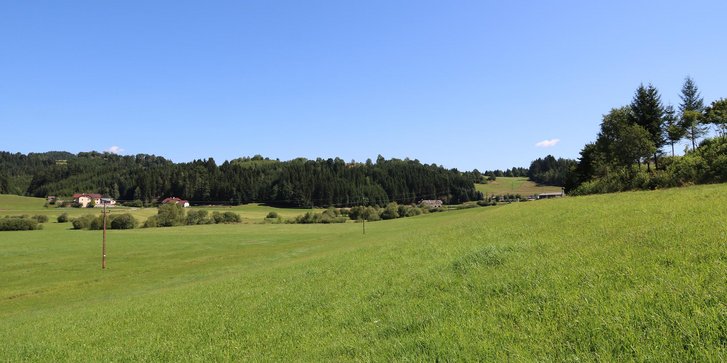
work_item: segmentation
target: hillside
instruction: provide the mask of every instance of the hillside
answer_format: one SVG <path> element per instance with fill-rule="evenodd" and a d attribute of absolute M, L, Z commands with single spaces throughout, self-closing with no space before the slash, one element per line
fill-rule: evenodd
<path fill-rule="evenodd" d="M 100 271 L 100 232 L 67 230 L 62 224 L 50 223 L 41 231 L 0 233 L 0 360 L 173 361 L 252 360 L 292 361 L 391 360 L 520 361 L 724 361 L 727 357 L 727 299 L 725 242 L 727 238 L 727 184 L 643 192 L 636 192 L 511 204 L 500 207 L 476 208 L 366 224 L 365 236 L 360 224 L 320 225 L 212 225 L 109 232 L 108 270 Z"/>
<path fill-rule="evenodd" d="M 497 177 L 496 180 L 488 182 L 487 184 L 475 184 L 477 191 L 491 195 L 518 194 L 525 196 L 551 192 L 561 192 L 563 188 L 555 186 L 539 185 L 525 177 Z"/>
<path fill-rule="evenodd" d="M 0 151 L 0 194 L 14 194 L 43 197 L 50 195 L 67 197 L 79 192 L 102 194 L 123 201 L 154 202 L 170 196 L 176 196 L 188 200 L 193 204 L 225 204 L 262 203 L 305 208 L 314 207 L 369 205 L 385 205 L 393 201 L 406 204 L 415 203 L 423 199 L 440 199 L 447 203 L 456 204 L 481 199 L 481 195 L 475 190 L 472 175 L 432 164 L 423 164 L 417 160 L 386 159 L 380 155 L 375 161 L 345 163 L 341 158 L 315 159 L 298 158 L 288 161 L 269 160 L 258 156 L 225 161 L 220 166 L 211 158 L 184 163 L 175 163 L 158 156 L 141 154 L 125 156 L 107 153 L 83 152 L 76 155 L 56 152 L 24 155 Z"/>

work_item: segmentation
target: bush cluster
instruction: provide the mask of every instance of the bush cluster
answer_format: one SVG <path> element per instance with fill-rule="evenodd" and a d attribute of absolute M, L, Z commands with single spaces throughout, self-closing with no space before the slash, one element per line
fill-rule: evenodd
<path fill-rule="evenodd" d="M 210 217 L 208 210 L 192 210 L 186 213 L 182 206 L 175 204 L 164 204 L 159 207 L 157 215 L 152 216 L 147 219 L 144 224 L 144 228 L 177 226 L 186 225 L 220 224 L 241 223 L 241 217 L 236 213 L 230 211 L 222 212 L 213 212 Z"/>
<path fill-rule="evenodd" d="M 107 217 L 107 229 L 132 229 L 138 227 L 138 221 L 130 214 L 125 213 L 121 214 L 109 214 Z M 88 214 L 75 218 L 71 222 L 74 229 L 80 229 L 99 230 L 103 229 L 103 215 L 96 216 L 91 214 Z"/>
<path fill-rule="evenodd" d="M 340 209 L 330 208 L 320 213 L 308 212 L 301 216 L 296 217 L 293 222 L 296 223 L 306 224 L 319 223 L 329 224 L 332 223 L 344 223 L 349 219 L 343 215 Z"/>
<path fill-rule="evenodd" d="M 350 208 L 337 209 L 332 207 L 320 213 L 308 212 L 305 214 L 297 217 L 293 220 L 288 223 L 300 223 L 304 224 L 315 223 L 345 223 L 348 219 L 357 220 L 375 221 L 414 216 L 430 212 L 428 209 L 410 205 L 402 205 L 392 202 L 382 208 L 377 206 L 357 206 Z"/>
<path fill-rule="evenodd" d="M 196 225 L 209 224 L 213 222 L 209 217 L 208 219 L 208 214 L 209 214 L 207 210 L 192 210 L 187 213 L 186 222 L 187 225 Z"/>
<path fill-rule="evenodd" d="M 42 229 L 42 225 L 36 220 L 31 218 L 13 217 L 6 216 L 5 218 L 0 219 L 0 231 L 10 231 L 33 230 Z"/>
<path fill-rule="evenodd" d="M 35 215 L 31 217 L 31 218 L 35 220 L 39 223 L 44 223 L 48 222 L 49 218 L 48 216 L 44 215 Z"/>
<path fill-rule="evenodd" d="M 212 216 L 212 220 L 213 220 L 215 224 L 220 224 L 241 223 L 241 217 L 236 213 L 229 211 L 227 211 L 222 213 L 218 212 L 213 212 Z"/>

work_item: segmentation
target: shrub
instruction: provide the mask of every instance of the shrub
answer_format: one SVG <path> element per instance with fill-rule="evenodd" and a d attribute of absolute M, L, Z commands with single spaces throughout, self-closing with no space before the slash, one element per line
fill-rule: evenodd
<path fill-rule="evenodd" d="M 265 218 L 268 219 L 276 219 L 280 218 L 278 213 L 275 211 L 270 211 Z"/>
<path fill-rule="evenodd" d="M 11 217 L 9 218 L 8 217 L 0 219 L 0 231 L 12 231 L 31 230 L 42 229 L 42 225 L 39 224 L 36 220 L 27 218 L 23 218 Z"/>
<path fill-rule="evenodd" d="M 363 212 L 366 208 L 362 206 L 356 206 L 351 208 L 350 207 L 348 214 L 349 218 L 353 220 L 358 220 L 363 219 L 362 214 L 363 216 Z"/>
<path fill-rule="evenodd" d="M 493 206 L 497 204 L 497 203 L 495 200 L 491 199 L 487 200 L 481 200 L 477 202 L 477 205 L 482 206 Z"/>
<path fill-rule="evenodd" d="M 363 212 L 362 217 L 368 221 L 377 221 L 381 220 L 380 212 L 379 212 L 378 208 L 374 207 L 366 207 L 366 208 Z"/>
<path fill-rule="evenodd" d="M 177 226 L 185 224 L 185 215 L 183 207 L 177 204 L 162 204 L 158 209 L 157 218 L 157 222 L 158 226 L 162 227 Z"/>
<path fill-rule="evenodd" d="M 408 211 L 413 207 L 405 205 L 401 204 L 403 205 L 399 205 L 397 211 L 400 217 L 407 217 L 407 215 Z"/>
<path fill-rule="evenodd" d="M 331 207 L 324 211 L 320 214 L 319 223 L 326 223 L 324 224 L 333 223 L 345 223 L 348 218 L 341 215 L 341 212 L 337 209 Z"/>
<path fill-rule="evenodd" d="M 189 211 L 187 214 L 186 225 L 196 225 L 207 224 L 212 223 L 208 217 L 208 210 L 198 210 L 196 211 Z"/>
<path fill-rule="evenodd" d="M 405 216 L 408 217 L 410 217 L 420 215 L 423 213 L 422 209 L 418 207 L 409 207 L 411 208 L 407 208 Z"/>
<path fill-rule="evenodd" d="M 151 216 L 144 222 L 143 227 L 146 228 L 150 228 L 159 227 L 159 223 L 158 218 L 155 214 L 154 216 Z"/>
<path fill-rule="evenodd" d="M 395 202 L 390 202 L 384 209 L 381 213 L 380 216 L 382 219 L 386 220 L 399 218 L 398 207 L 397 203 Z"/>
<path fill-rule="evenodd" d="M 233 212 L 229 211 L 223 213 L 215 212 L 214 212 L 212 216 L 212 220 L 217 224 L 221 224 L 222 223 L 226 224 L 233 223 L 237 223 L 241 222 L 241 219 L 239 215 Z"/>
<path fill-rule="evenodd" d="M 137 227 L 138 222 L 131 214 L 125 213 L 124 214 L 114 215 L 110 219 L 110 229 L 132 229 Z"/>
<path fill-rule="evenodd" d="M 57 222 L 60 223 L 65 223 L 69 221 L 69 219 L 68 214 L 64 212 L 65 213 L 63 213 L 57 217 Z"/>
<path fill-rule="evenodd" d="M 305 214 L 297 217 L 296 216 L 295 223 L 306 224 L 318 223 L 320 220 L 320 215 L 316 214 L 312 212 L 306 212 Z"/>
<path fill-rule="evenodd" d="M 72 222 L 73 229 L 89 229 L 92 223 L 97 219 L 94 215 L 88 214 L 73 219 Z"/>
<path fill-rule="evenodd" d="M 103 229 L 103 216 L 98 216 L 91 220 L 88 229 L 93 230 L 99 230 Z M 106 223 L 109 223 L 108 219 Z M 108 224 L 107 227 L 108 229 Z"/>
<path fill-rule="evenodd" d="M 44 223 L 48 222 L 49 219 L 48 216 L 44 215 L 35 215 L 31 218 L 37 221 L 39 223 Z"/>

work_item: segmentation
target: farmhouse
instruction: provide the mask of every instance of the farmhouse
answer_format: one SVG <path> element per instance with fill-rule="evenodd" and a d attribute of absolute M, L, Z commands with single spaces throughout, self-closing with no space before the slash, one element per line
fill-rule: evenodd
<path fill-rule="evenodd" d="M 419 203 L 420 206 L 425 207 L 434 208 L 438 208 L 442 207 L 444 201 L 440 200 L 421 200 Z"/>
<path fill-rule="evenodd" d="M 185 208 L 191 207 L 190 206 L 189 201 L 181 199 L 177 197 L 169 197 L 164 199 L 161 203 L 164 204 L 178 204 Z"/>
<path fill-rule="evenodd" d="M 116 204 L 115 200 L 111 198 L 103 198 L 101 194 L 91 193 L 92 194 L 84 193 L 77 193 L 73 195 L 73 200 L 80 205 L 85 208 L 92 202 L 97 206 L 102 206 L 102 201 L 108 205 L 112 206 Z"/>

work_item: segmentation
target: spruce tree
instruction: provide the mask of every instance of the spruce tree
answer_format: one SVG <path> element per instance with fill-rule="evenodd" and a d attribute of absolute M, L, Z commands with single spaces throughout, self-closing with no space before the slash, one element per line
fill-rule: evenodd
<path fill-rule="evenodd" d="M 691 77 L 687 76 L 682 87 L 680 97 L 683 102 L 679 105 L 681 126 L 685 131 L 686 136 L 691 142 L 694 150 L 696 146 L 696 140 L 706 134 L 707 129 L 702 123 L 702 119 L 701 115 L 704 110 L 704 103 L 698 88 Z"/>
<path fill-rule="evenodd" d="M 642 127 L 647 131 L 654 146 L 656 148 L 653 154 L 655 166 L 658 168 L 658 158 L 659 151 L 665 144 L 664 131 L 664 111 L 658 91 L 654 86 L 650 84 L 646 88 L 642 83 L 635 93 L 634 97 L 630 106 L 631 110 L 630 121 L 631 123 Z"/>
<path fill-rule="evenodd" d="M 704 108 L 704 103 L 698 88 L 691 77 L 687 76 L 682 87 L 680 97 L 682 101 L 679 107 L 680 114 L 682 114 L 686 111 L 692 111 L 703 112 Z"/>

